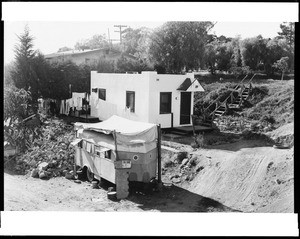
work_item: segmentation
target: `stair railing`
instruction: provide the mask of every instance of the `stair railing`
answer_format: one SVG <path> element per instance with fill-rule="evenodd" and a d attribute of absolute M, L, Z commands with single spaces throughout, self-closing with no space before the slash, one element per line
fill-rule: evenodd
<path fill-rule="evenodd" d="M 213 119 L 215 115 L 215 111 L 217 111 L 219 107 L 223 105 L 225 104 L 226 111 L 227 110 L 229 109 L 226 106 L 228 99 L 231 98 L 231 102 L 233 102 L 234 98 L 234 94 L 233 96 L 234 91 L 235 90 L 238 89 L 239 86 L 242 85 L 243 81 L 247 78 L 248 75 L 246 75 L 239 83 L 237 86 L 235 86 L 234 90 L 233 89 L 228 97 L 226 97 L 226 99 L 224 101 L 219 104 L 219 106 L 217 104 L 217 106 L 213 112 L 212 113 L 211 112 L 209 116 L 213 115 Z M 244 86 L 243 84 L 243 87 L 240 89 L 242 90 Z M 240 107 L 241 102 L 239 105 Z M 242 95 L 242 93 L 239 94 Z"/>
<path fill-rule="evenodd" d="M 220 96 L 218 96 L 209 106 L 204 109 L 204 111 L 206 111 L 222 97 Z M 235 86 L 234 90 L 236 90 L 246 78 L 247 78 L 248 74 L 239 82 L 239 84 Z M 213 112 L 217 110 L 218 107 L 216 107 L 214 111 L 208 115 L 212 115 Z M 230 95 L 231 96 L 233 96 L 233 90 Z M 224 101 L 219 105 L 221 106 L 225 101 Z M 227 101 L 227 98 L 226 99 Z"/>
<path fill-rule="evenodd" d="M 252 84 L 251 83 L 253 79 L 257 74 L 256 72 L 248 82 L 249 86 L 249 94 L 252 90 Z"/>

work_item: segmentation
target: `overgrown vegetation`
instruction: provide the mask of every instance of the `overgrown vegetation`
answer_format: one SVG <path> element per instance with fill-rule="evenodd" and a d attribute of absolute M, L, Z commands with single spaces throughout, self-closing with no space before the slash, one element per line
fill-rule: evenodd
<path fill-rule="evenodd" d="M 260 86 L 260 89 L 267 88 L 269 89 L 268 94 L 259 101 L 257 98 L 254 102 L 257 101 L 257 104 L 255 104 L 245 112 L 246 117 L 250 119 L 262 121 L 268 121 L 273 124 L 275 128 L 277 128 L 283 125 L 294 121 L 294 81 L 288 81 L 284 83 L 282 82 L 277 82 L 272 84 L 264 85 Z M 260 98 L 261 94 L 256 95 Z"/>
<path fill-rule="evenodd" d="M 40 164 L 44 162 L 48 164 L 50 169 L 48 172 L 48 176 L 56 176 L 63 175 L 63 170 L 69 170 L 73 168 L 74 156 L 74 149 L 70 144 L 74 138 L 74 133 L 73 126 L 68 125 L 61 120 L 55 120 L 51 118 L 43 122 L 43 125 L 39 129 L 39 134 L 35 138 L 31 138 L 27 150 L 23 153 L 19 154 L 11 160 L 11 158 L 7 158 L 5 162 L 6 168 L 10 170 L 20 174 L 24 174 L 32 170 L 37 168 Z"/>

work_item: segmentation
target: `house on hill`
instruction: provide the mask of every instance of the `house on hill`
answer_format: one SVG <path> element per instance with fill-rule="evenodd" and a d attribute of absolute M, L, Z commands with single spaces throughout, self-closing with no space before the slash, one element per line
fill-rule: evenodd
<path fill-rule="evenodd" d="M 198 81 L 194 77 L 194 73 L 188 73 L 184 75 L 166 74 L 158 74 L 152 71 L 145 71 L 140 74 L 129 74 L 99 73 L 93 70 L 91 73 L 91 94 L 90 98 L 91 110 L 91 116 L 97 117 L 101 120 L 105 120 L 113 115 L 117 115 L 126 118 L 137 121 L 160 124 L 162 128 L 168 128 L 191 125 L 191 115 L 193 114 L 194 96 L 194 92 L 204 92 L 203 88 Z"/>
<path fill-rule="evenodd" d="M 50 63 L 59 62 L 71 61 L 78 65 L 81 64 L 92 64 L 96 63 L 101 59 L 103 59 L 115 62 L 123 56 L 129 60 L 136 60 L 138 59 L 134 56 L 129 54 L 123 53 L 120 51 L 108 47 L 106 48 L 96 49 L 76 50 L 72 50 L 63 52 L 59 52 L 45 55 L 45 59 Z"/>

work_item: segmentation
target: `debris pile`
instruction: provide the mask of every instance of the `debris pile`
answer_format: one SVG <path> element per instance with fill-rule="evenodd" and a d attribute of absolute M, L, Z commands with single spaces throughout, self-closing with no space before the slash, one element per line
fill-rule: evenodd
<path fill-rule="evenodd" d="M 74 150 L 70 144 L 74 139 L 74 133 L 73 126 L 68 125 L 61 120 L 55 119 L 51 119 L 45 122 L 39 129 L 39 135 L 33 140 L 29 149 L 25 153 L 21 155 L 17 155 L 15 159 L 14 171 L 21 174 L 26 174 L 30 172 L 32 177 L 38 177 L 42 179 L 64 175 L 69 170 L 73 169 L 74 155 Z"/>
<path fill-rule="evenodd" d="M 192 181 L 196 175 L 198 173 L 204 168 L 202 163 L 200 163 L 204 160 L 202 155 L 188 154 L 187 152 L 183 151 L 182 152 L 176 153 L 173 155 L 166 155 L 164 158 L 163 166 L 162 170 L 162 174 L 166 176 L 171 182 L 176 184 L 181 183 L 185 181 Z"/>
<path fill-rule="evenodd" d="M 245 130 L 249 130 L 255 132 L 260 132 L 265 133 L 273 130 L 274 128 L 275 127 L 271 123 L 266 120 L 261 121 L 253 120 L 249 120 L 243 117 L 223 116 L 222 117 L 216 118 L 214 122 L 221 132 L 229 132 L 240 133 L 244 131 Z"/>

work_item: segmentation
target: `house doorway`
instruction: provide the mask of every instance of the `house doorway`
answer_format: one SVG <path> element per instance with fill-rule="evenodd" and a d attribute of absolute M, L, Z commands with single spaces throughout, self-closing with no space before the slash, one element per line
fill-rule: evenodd
<path fill-rule="evenodd" d="M 181 92 L 180 110 L 180 124 L 190 124 L 191 106 L 191 92 Z"/>

